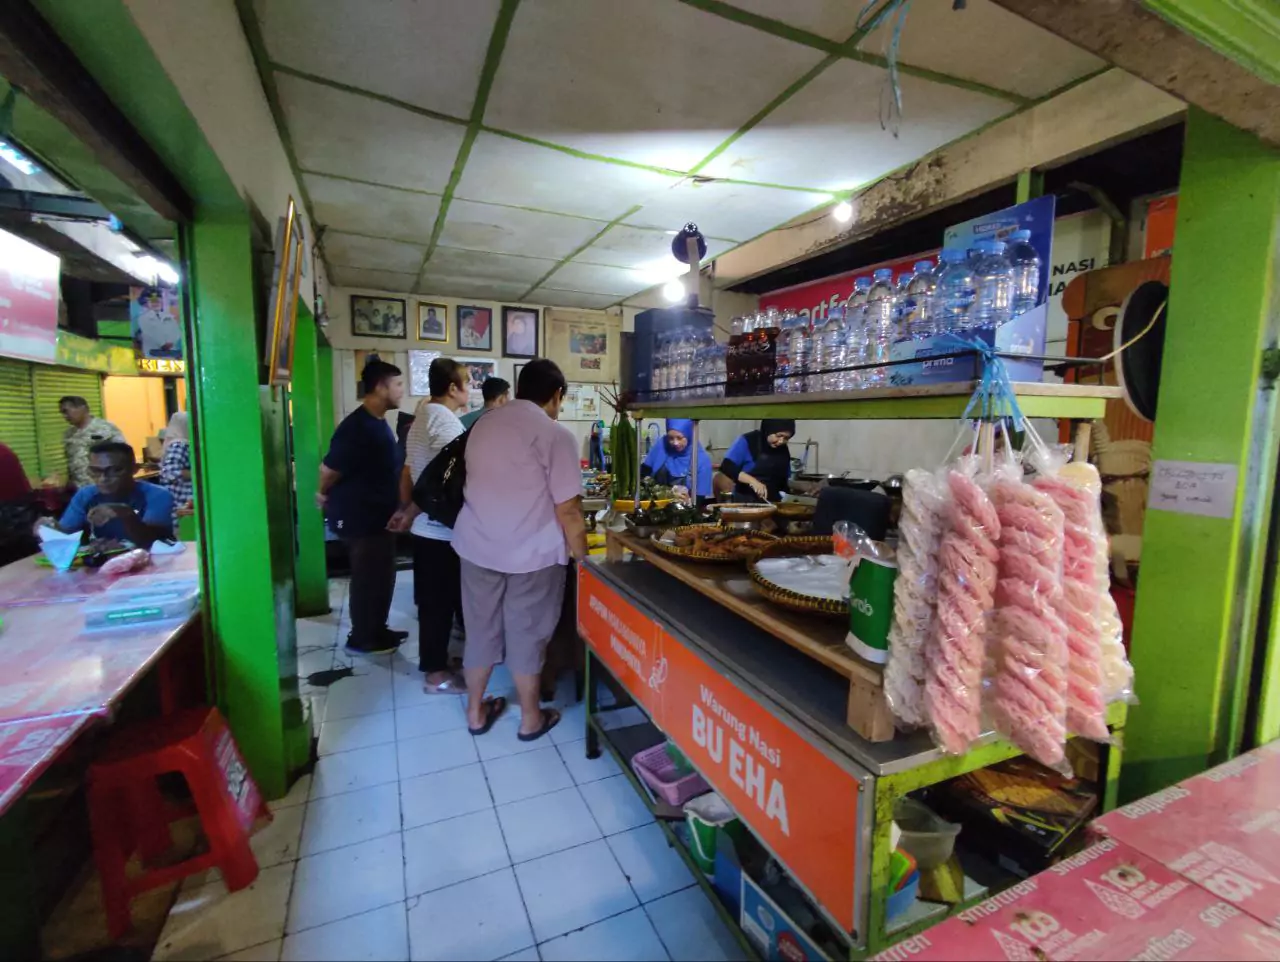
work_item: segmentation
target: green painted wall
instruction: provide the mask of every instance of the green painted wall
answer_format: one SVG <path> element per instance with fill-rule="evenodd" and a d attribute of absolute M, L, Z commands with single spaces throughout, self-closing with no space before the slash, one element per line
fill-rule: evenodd
<path fill-rule="evenodd" d="M 1184 31 L 1272 84 L 1280 84 L 1280 5 L 1274 0 L 1141 0 L 1142 4 Z"/>
<path fill-rule="evenodd" d="M 295 564 L 297 611 L 300 616 L 322 615 L 329 611 L 329 603 L 324 541 L 324 523 L 322 513 L 315 504 L 320 461 L 328 442 L 328 436 L 321 433 L 321 403 L 319 349 L 316 327 L 311 312 L 300 302 L 296 324 L 293 372 L 290 390 L 297 530 L 297 550 Z"/>
<path fill-rule="evenodd" d="M 318 384 L 321 451 L 321 457 L 327 451 L 328 445 L 336 426 L 336 417 L 334 383 L 334 362 L 333 349 L 321 335 L 317 351 Z"/>
<path fill-rule="evenodd" d="M 1146 513 L 1142 567 L 1132 647 L 1140 704 L 1129 717 L 1122 781 L 1124 797 L 1144 795 L 1200 771 L 1238 752 L 1262 565 L 1263 538 L 1274 471 L 1274 392 L 1259 391 L 1261 352 L 1268 340 L 1274 281 L 1277 215 L 1280 211 L 1280 154 L 1243 132 L 1194 108 L 1189 111 L 1181 180 L 1159 409 L 1153 445 L 1154 458 L 1232 464 L 1240 470 L 1235 515 L 1226 520 L 1153 510 Z M 1258 469 L 1256 482 L 1247 469 L 1252 464 Z"/>

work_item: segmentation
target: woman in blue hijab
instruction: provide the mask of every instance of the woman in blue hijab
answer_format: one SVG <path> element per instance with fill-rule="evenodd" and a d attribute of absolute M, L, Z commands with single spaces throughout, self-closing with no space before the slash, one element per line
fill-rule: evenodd
<path fill-rule="evenodd" d="M 666 419 L 666 433 L 659 443 L 650 450 L 641 468 L 641 477 L 652 476 L 657 484 L 686 487 L 692 492 L 695 486 L 689 482 L 692 468 L 692 452 L 690 445 L 693 434 L 693 421 L 688 419 Z M 696 495 L 698 499 L 709 499 L 712 495 L 712 470 L 711 456 L 704 447 L 699 453 Z"/>

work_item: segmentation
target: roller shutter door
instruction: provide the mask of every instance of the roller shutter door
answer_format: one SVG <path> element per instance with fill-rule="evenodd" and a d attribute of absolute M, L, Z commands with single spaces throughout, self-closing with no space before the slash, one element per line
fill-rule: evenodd
<path fill-rule="evenodd" d="M 41 477 L 32 382 L 32 363 L 0 357 L 0 441 L 9 446 L 19 458 L 30 480 L 37 483 Z"/>

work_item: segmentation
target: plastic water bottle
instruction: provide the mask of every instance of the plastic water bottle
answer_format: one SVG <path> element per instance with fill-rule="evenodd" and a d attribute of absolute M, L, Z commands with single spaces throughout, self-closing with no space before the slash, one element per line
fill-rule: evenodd
<path fill-rule="evenodd" d="M 898 304 L 891 269 L 883 268 L 874 272 L 872 285 L 868 293 L 865 314 L 865 323 L 868 351 L 866 362 L 873 364 L 886 364 L 890 359 L 891 346 L 896 337 L 895 312 Z M 865 369 L 864 384 L 871 386 L 883 386 L 888 381 L 888 370 L 884 366 Z"/>
<path fill-rule="evenodd" d="M 827 320 L 825 316 L 815 314 L 811 321 L 810 339 L 810 351 L 809 374 L 806 380 L 808 392 L 819 392 L 825 389 L 826 355 L 826 349 L 825 332 Z"/>
<path fill-rule="evenodd" d="M 805 393 L 808 389 L 808 371 L 812 363 L 812 346 L 809 319 L 802 315 L 796 315 L 787 336 L 788 343 L 787 350 L 790 374 L 789 381 L 789 393 Z"/>
<path fill-rule="evenodd" d="M 781 315 L 778 322 L 779 334 L 775 344 L 775 393 L 785 394 L 792 393 L 791 367 L 789 354 L 791 329 L 794 323 L 794 312 L 788 310 Z"/>
<path fill-rule="evenodd" d="M 871 278 L 865 276 L 855 279 L 853 291 L 846 302 L 845 319 L 846 338 L 845 347 L 846 364 L 852 367 L 865 363 L 867 354 L 866 326 L 866 306 L 868 294 L 872 283 Z M 849 389 L 857 389 L 863 385 L 865 371 L 848 371 L 846 381 Z"/>
<path fill-rule="evenodd" d="M 975 265 L 975 301 L 971 314 L 973 327 L 996 328 L 1008 320 L 1010 316 L 1012 288 L 1012 269 L 1006 253 L 1006 243 L 996 240 L 984 240 L 977 243 L 978 256 Z"/>
<path fill-rule="evenodd" d="M 933 263 L 929 260 L 922 260 L 915 263 L 902 300 L 900 313 L 901 319 L 900 336 L 919 340 L 931 337 L 935 332 L 935 293 L 938 279 L 933 271 Z"/>
<path fill-rule="evenodd" d="M 1038 303 L 1042 263 L 1036 249 L 1030 242 L 1031 230 L 1019 229 L 1009 235 L 1007 253 L 1011 266 L 1012 277 L 1011 318 L 1032 310 Z"/>
<path fill-rule="evenodd" d="M 847 365 L 846 339 L 847 335 L 846 312 L 847 303 L 838 306 L 831 312 L 823 333 L 823 357 L 827 370 L 823 380 L 824 390 L 837 391 L 849 389 L 848 372 L 839 370 Z"/>
<path fill-rule="evenodd" d="M 972 326 L 970 316 L 976 293 L 974 274 L 969 264 L 966 250 L 944 249 L 941 253 L 941 268 L 938 273 L 935 293 L 937 306 L 936 333 L 957 333 L 967 330 Z"/>

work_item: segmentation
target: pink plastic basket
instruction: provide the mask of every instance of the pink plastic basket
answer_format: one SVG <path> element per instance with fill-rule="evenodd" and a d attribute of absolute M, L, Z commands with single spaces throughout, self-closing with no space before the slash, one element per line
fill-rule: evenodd
<path fill-rule="evenodd" d="M 660 744 L 635 754 L 631 761 L 632 767 L 643 781 L 668 804 L 679 807 L 688 800 L 711 790 L 707 782 L 696 772 L 680 777 L 675 763 L 667 753 L 665 744 Z"/>

